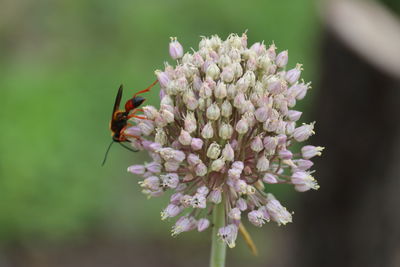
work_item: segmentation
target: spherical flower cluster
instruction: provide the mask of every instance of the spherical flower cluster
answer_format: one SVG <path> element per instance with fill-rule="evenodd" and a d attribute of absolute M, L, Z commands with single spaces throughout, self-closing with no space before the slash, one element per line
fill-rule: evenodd
<path fill-rule="evenodd" d="M 248 221 L 258 227 L 271 220 L 282 226 L 292 221 L 292 214 L 271 194 L 265 192 L 265 184 L 292 184 L 295 190 L 302 192 L 319 187 L 310 170 L 313 164 L 310 158 L 320 155 L 323 148 L 309 145 L 303 146 L 297 154 L 292 149 L 295 143 L 306 141 L 313 133 L 314 123 L 298 125 L 302 112 L 292 109 L 297 101 L 304 98 L 310 86 L 299 78 L 302 70 L 300 63 L 291 69 L 287 69 L 288 51 L 283 51 L 277 54 L 275 44 L 266 47 L 263 43 L 254 43 L 251 47 L 247 47 L 247 36 L 232 34 L 224 41 L 217 36 L 201 39 L 198 51 L 185 53 L 177 38 L 172 38 L 169 47 L 170 56 L 176 61 L 176 67 L 166 64 L 164 69 L 155 72 L 161 87 L 159 109 L 148 105 L 143 108 L 146 119 L 136 119 L 136 124 L 126 130 L 140 137 L 129 140 L 135 148 L 148 151 L 153 161 L 144 165 L 133 165 L 128 168 L 129 172 L 143 176 L 143 180 L 139 183 L 145 194 L 151 197 L 161 196 L 167 191 L 173 191 L 168 205 L 161 213 L 162 220 L 179 216 L 172 230 L 173 235 L 192 230 L 204 231 L 210 224 L 209 215 L 214 205 L 224 202 L 226 213 L 226 226 L 219 229 L 218 234 L 230 247 L 234 247 L 241 220 L 247 217 Z"/>

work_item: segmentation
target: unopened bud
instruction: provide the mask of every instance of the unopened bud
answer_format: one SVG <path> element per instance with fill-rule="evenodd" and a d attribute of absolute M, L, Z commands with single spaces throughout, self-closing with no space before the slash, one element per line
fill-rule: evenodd
<path fill-rule="evenodd" d="M 192 138 L 190 134 L 186 131 L 182 129 L 180 134 L 178 138 L 179 142 L 183 145 L 190 145 L 192 140 Z"/>
<path fill-rule="evenodd" d="M 222 152 L 222 154 L 223 158 L 227 161 L 233 161 L 234 159 L 234 151 L 230 144 L 228 144 L 230 143 L 226 144 Z"/>
<path fill-rule="evenodd" d="M 220 158 L 215 160 L 214 160 L 211 165 L 211 170 L 214 171 L 219 171 L 224 167 L 225 163 L 224 159 Z"/>
<path fill-rule="evenodd" d="M 207 110 L 206 115 L 209 120 L 217 120 L 220 116 L 220 110 L 217 104 L 213 103 L 212 105 L 207 108 Z"/>
<path fill-rule="evenodd" d="M 276 58 L 275 62 L 277 66 L 281 68 L 286 66 L 288 61 L 288 51 L 286 50 L 281 52 L 276 56 Z"/>
<path fill-rule="evenodd" d="M 171 37 L 171 41 L 169 45 L 169 53 L 171 57 L 175 60 L 181 58 L 183 55 L 183 49 L 182 45 L 178 42 L 176 36 L 175 38 Z"/>
<path fill-rule="evenodd" d="M 202 139 L 198 138 L 192 138 L 191 144 L 191 148 L 195 151 L 200 150 L 202 148 L 203 144 L 203 143 Z"/>
<path fill-rule="evenodd" d="M 194 132 L 197 128 L 197 124 L 196 119 L 193 112 L 188 112 L 185 118 L 184 122 L 185 130 L 190 133 Z"/>
<path fill-rule="evenodd" d="M 221 152 L 220 146 L 215 142 L 213 143 L 209 146 L 209 147 L 207 151 L 207 157 L 211 159 L 217 159 L 219 156 Z"/>
<path fill-rule="evenodd" d="M 214 133 L 214 132 L 211 122 L 208 122 L 203 128 L 201 133 L 203 138 L 207 139 L 211 139 L 213 137 Z"/>
<path fill-rule="evenodd" d="M 258 171 L 263 172 L 268 170 L 269 166 L 269 162 L 267 158 L 266 158 L 264 154 L 263 156 L 260 157 L 257 161 L 256 167 Z"/>
<path fill-rule="evenodd" d="M 221 108 L 221 115 L 226 118 L 229 118 L 232 114 L 232 106 L 229 101 L 226 100 L 222 103 Z"/>
<path fill-rule="evenodd" d="M 233 133 L 233 128 L 230 124 L 224 123 L 221 124 L 219 128 L 219 135 L 222 139 L 226 140 L 230 139 Z"/>
<path fill-rule="evenodd" d="M 249 128 L 249 127 L 248 123 L 246 119 L 240 119 L 236 125 L 235 130 L 236 128 L 236 130 L 239 134 L 243 134 L 247 133 L 247 132 Z"/>
<path fill-rule="evenodd" d="M 256 152 L 259 152 L 263 150 L 264 148 L 263 142 L 262 141 L 260 137 L 261 136 L 257 136 L 252 140 L 251 145 L 251 149 Z"/>

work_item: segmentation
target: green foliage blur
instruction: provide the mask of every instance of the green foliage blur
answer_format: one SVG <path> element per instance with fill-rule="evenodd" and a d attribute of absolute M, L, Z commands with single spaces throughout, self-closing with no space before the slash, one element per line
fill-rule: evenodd
<path fill-rule="evenodd" d="M 144 154 L 134 154 L 116 145 L 111 149 L 108 161 L 104 167 L 100 166 L 106 148 L 111 140 L 108 125 L 117 88 L 122 82 L 125 86 L 124 99 L 147 86 L 155 80 L 154 70 L 162 68 L 165 61 L 172 62 L 168 55 L 169 36 L 177 36 L 187 52 L 191 47 L 196 48 L 201 36 L 217 34 L 225 38 L 232 32 L 240 34 L 248 29 L 249 44 L 263 40 L 268 44 L 274 41 L 279 50 L 289 49 L 290 67 L 299 62 L 303 63 L 305 79 L 314 81 L 315 61 L 315 40 L 318 30 L 314 0 L 254 1 L 177 1 L 126 1 L 87 0 L 83 1 L 52 1 L 48 0 L 28 1 L 3 0 L 0 12 L 0 99 L 1 103 L 0 174 L 0 242 L 19 240 L 60 240 L 81 239 L 84 233 L 106 232 L 115 235 L 138 235 L 163 233 L 167 237 L 171 223 L 160 222 L 159 212 L 168 199 L 153 199 L 149 201 L 141 194 L 136 178 L 126 172 L 128 165 L 143 162 Z M 157 105 L 158 87 L 146 95 L 149 104 Z"/>

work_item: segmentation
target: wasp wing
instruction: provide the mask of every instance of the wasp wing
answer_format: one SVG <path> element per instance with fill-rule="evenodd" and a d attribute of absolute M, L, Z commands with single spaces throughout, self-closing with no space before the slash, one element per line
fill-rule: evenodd
<path fill-rule="evenodd" d="M 123 85 L 120 85 L 115 101 L 115 103 L 113 109 L 112 116 L 112 120 L 114 119 L 114 115 L 115 113 L 119 108 L 120 103 L 121 101 L 123 90 Z"/>

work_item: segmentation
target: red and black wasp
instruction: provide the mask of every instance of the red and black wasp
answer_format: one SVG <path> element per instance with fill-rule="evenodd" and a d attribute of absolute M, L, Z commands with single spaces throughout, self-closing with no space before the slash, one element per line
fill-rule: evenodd
<path fill-rule="evenodd" d="M 112 136 L 112 140 L 110 144 L 107 149 L 102 165 L 103 166 L 106 161 L 108 153 L 113 143 L 116 142 L 125 148 L 136 153 L 137 151 L 125 145 L 124 142 L 130 142 L 127 138 L 135 138 L 139 139 L 139 137 L 134 135 L 128 134 L 125 133 L 126 128 L 130 125 L 127 121 L 131 118 L 146 119 L 145 117 L 136 115 L 137 112 L 141 112 L 144 110 L 137 108 L 147 99 L 138 95 L 149 91 L 153 86 L 157 84 L 158 79 L 149 86 L 149 87 L 134 94 L 134 96 L 125 103 L 124 110 L 120 110 L 119 108 L 123 92 L 123 85 L 120 86 L 116 97 L 112 113 L 112 117 L 110 121 L 110 128 Z"/>

